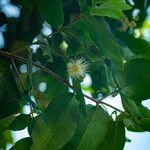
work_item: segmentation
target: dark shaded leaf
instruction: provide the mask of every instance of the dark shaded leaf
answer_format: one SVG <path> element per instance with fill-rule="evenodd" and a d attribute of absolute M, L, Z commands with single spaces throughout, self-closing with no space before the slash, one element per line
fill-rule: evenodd
<path fill-rule="evenodd" d="M 56 97 L 48 106 L 44 112 L 43 115 L 46 115 L 48 119 L 47 121 L 49 122 L 45 123 L 42 118 L 39 117 L 36 122 L 31 135 L 33 142 L 32 148 L 30 148 L 34 150 L 49 149 L 60 149 L 68 142 L 75 132 L 75 131 L 77 124 L 79 113 L 79 105 L 77 100 L 73 98 L 73 94 L 69 93 L 67 94 L 63 94 Z"/>
<path fill-rule="evenodd" d="M 150 91 L 149 93 L 150 85 L 150 60 L 148 60 L 141 58 L 136 58 L 138 59 L 134 59 L 126 63 L 125 63 L 124 67 L 124 71 L 119 71 L 117 74 L 117 75 L 116 79 L 118 83 L 120 88 L 122 88 L 121 92 L 126 96 L 134 100 L 136 104 L 141 103 L 142 100 L 146 100 L 146 99 L 150 98 Z"/>
<path fill-rule="evenodd" d="M 24 150 L 29 150 L 32 144 L 32 142 L 31 138 L 27 137 L 28 138 L 24 138 L 16 142 L 14 146 L 9 149 L 12 150 L 21 150 L 19 149 Z"/>
<path fill-rule="evenodd" d="M 19 91 L 15 80 L 14 79 L 12 72 L 10 68 L 9 60 L 0 57 L 0 119 L 4 118 L 12 114 L 17 112 L 19 109 L 19 100 L 21 99 Z"/>
<path fill-rule="evenodd" d="M 108 115 L 102 108 L 98 106 L 96 107 L 91 105 L 87 105 L 87 116 L 85 117 L 84 118 L 81 114 L 80 118 L 76 131 L 75 135 L 73 137 L 70 142 L 67 143 L 63 149 L 66 150 L 76 150 L 80 149 L 81 150 L 88 149 L 92 150 L 99 149 L 100 146 L 104 140 L 105 137 L 107 133 L 107 128 L 111 120 L 111 119 Z"/>
<path fill-rule="evenodd" d="M 60 0 L 44 0 L 46 1 L 41 0 L 37 0 L 37 4 L 41 13 L 41 14 L 46 21 L 54 28 L 57 28 L 63 25 L 64 15 L 63 16 L 62 1 Z"/>
<path fill-rule="evenodd" d="M 22 114 L 18 116 L 17 116 L 15 120 L 10 124 L 9 129 L 14 131 L 21 130 L 27 127 L 30 119 L 31 119 L 31 116 L 30 115 Z"/>
<path fill-rule="evenodd" d="M 104 24 L 103 20 L 99 18 L 89 17 L 85 20 L 85 22 L 88 28 L 88 30 L 90 34 L 91 38 L 95 44 L 99 49 L 104 57 L 108 58 L 116 65 L 121 69 L 122 69 L 123 61 L 121 57 L 121 46 L 114 41 L 114 40 L 108 31 L 105 24 Z"/>

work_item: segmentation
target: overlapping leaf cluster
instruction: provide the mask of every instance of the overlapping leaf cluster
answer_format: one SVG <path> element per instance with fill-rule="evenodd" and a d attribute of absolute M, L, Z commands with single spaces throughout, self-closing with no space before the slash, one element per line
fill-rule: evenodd
<path fill-rule="evenodd" d="M 132 21 L 132 9 L 140 6 L 135 0 L 135 5 L 132 7 L 123 0 L 78 0 L 69 2 L 58 0 L 37 0 L 36 5 L 39 15 L 51 26 L 52 34 L 47 36 L 41 35 L 35 36 L 37 41 L 31 45 L 39 45 L 38 53 L 33 54 L 31 49 L 28 50 L 28 70 L 27 74 L 21 76 L 27 87 L 27 89 L 20 94 L 16 84 L 10 68 L 11 62 L 6 63 L 5 59 L 0 59 L 0 86 L 2 90 L 0 92 L 0 119 L 0 132 L 7 129 L 15 131 L 21 130 L 27 127 L 30 137 L 22 139 L 16 143 L 11 149 L 15 150 L 20 148 L 26 150 L 30 149 L 34 150 L 49 149 L 77 150 L 88 149 L 93 150 L 97 149 L 104 150 L 122 150 L 126 142 L 125 127 L 131 131 L 139 132 L 150 131 L 150 110 L 142 105 L 142 101 L 146 100 L 150 98 L 150 66 L 149 43 L 144 40 L 139 38 L 135 38 L 134 33 L 134 27 L 130 25 Z M 89 75 L 91 76 L 92 84 L 89 88 L 80 85 L 81 81 L 77 79 L 73 80 L 73 85 L 72 89 L 76 92 L 68 92 L 68 88 L 61 84 L 56 80 L 37 69 L 33 74 L 32 61 L 34 60 L 38 61 L 44 66 L 51 70 L 64 79 L 69 80 L 66 76 L 66 62 L 71 59 L 75 59 L 83 57 L 90 64 Z M 125 112 L 120 113 L 114 120 L 110 114 L 97 102 L 97 106 L 90 105 L 86 105 L 84 100 L 83 89 L 88 91 L 95 99 L 104 97 L 111 94 L 120 94 L 122 102 Z M 42 95 L 38 90 L 38 86 L 41 81 L 47 83 L 47 89 Z M 31 110 L 31 114 L 24 114 L 21 112 L 24 105 L 30 105 Z M 121 30 L 125 21 L 121 21 L 128 16 L 127 30 Z M 37 99 L 36 104 L 31 97 L 32 93 Z M 3 132 L 0 137 L 4 140 L 6 132 Z M 141 18 L 137 22 L 137 27 L 141 26 Z M 29 3 L 21 3 L 26 8 Z M 69 6 L 77 10 L 68 10 Z M 20 112 L 18 116 L 12 114 L 16 112 Z M 146 3 L 142 3 L 145 7 L 146 7 Z M 10 142 L 10 139 L 5 140 Z"/>

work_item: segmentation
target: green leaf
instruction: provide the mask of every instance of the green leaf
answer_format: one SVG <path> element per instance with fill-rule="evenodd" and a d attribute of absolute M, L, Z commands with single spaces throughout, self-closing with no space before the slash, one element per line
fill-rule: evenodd
<path fill-rule="evenodd" d="M 89 59 L 94 62 L 100 61 L 102 58 L 101 57 L 101 53 L 94 43 L 91 43 L 90 47 L 86 50 L 86 54 Z"/>
<path fill-rule="evenodd" d="M 144 118 L 139 122 L 139 126 L 145 131 L 149 131 L 150 133 L 150 118 Z"/>
<path fill-rule="evenodd" d="M 9 60 L 4 58 L 0 57 L 0 119 L 7 117 L 12 114 L 17 112 L 19 109 L 19 100 L 21 99 L 19 91 L 15 80 L 12 72 L 10 68 Z"/>
<path fill-rule="evenodd" d="M 141 113 L 143 117 L 148 118 L 150 118 L 150 110 L 146 107 L 142 106 L 144 105 L 139 105 L 138 108 Z"/>
<path fill-rule="evenodd" d="M 9 149 L 11 150 L 21 150 L 19 149 L 24 150 L 29 150 L 32 144 L 32 142 L 31 138 L 27 137 L 28 138 L 24 138 L 15 143 L 15 145 L 14 146 Z"/>
<path fill-rule="evenodd" d="M 138 58 L 127 62 L 124 66 L 124 71 L 118 71 L 117 74 L 116 79 L 118 83 L 120 88 L 122 88 L 121 92 L 126 96 L 134 100 L 137 104 L 141 103 L 142 100 L 146 100 L 146 99 L 150 98 L 150 91 L 149 93 L 150 85 L 150 60 L 147 60 L 142 58 Z"/>
<path fill-rule="evenodd" d="M 8 130 L 4 132 L 0 132 L 0 149 L 5 150 L 7 146 L 8 143 L 13 144 L 13 141 L 10 130 Z"/>
<path fill-rule="evenodd" d="M 67 43 L 70 49 L 67 49 L 67 54 L 69 50 L 70 52 L 68 53 L 75 55 L 82 53 L 84 50 L 85 52 L 86 44 L 86 39 L 84 35 L 85 35 L 83 31 L 82 30 L 77 28 L 73 26 L 69 26 L 71 27 L 64 28 L 62 31 L 62 34 L 64 38 L 64 39 Z"/>
<path fill-rule="evenodd" d="M 36 37 L 37 39 L 37 45 L 38 43 L 42 51 L 43 55 L 44 56 L 48 56 L 49 57 L 48 61 L 51 62 L 53 62 L 53 58 L 52 57 L 50 45 L 46 37 L 47 36 L 45 36 L 41 34 L 40 34 Z"/>
<path fill-rule="evenodd" d="M 63 25 L 64 15 L 63 16 L 62 1 L 60 0 L 38 0 L 36 1 L 39 8 L 40 12 L 43 17 L 53 28 L 57 28 L 62 26 Z"/>
<path fill-rule="evenodd" d="M 81 86 L 79 81 L 74 79 L 73 82 L 74 87 L 76 92 L 76 98 L 80 103 L 80 109 L 84 117 L 85 115 L 86 117 L 86 106 L 84 96 L 82 91 Z"/>
<path fill-rule="evenodd" d="M 150 131 L 150 110 L 147 108 L 141 105 L 139 105 L 138 108 L 138 110 L 142 116 L 143 117 L 139 120 L 135 120 L 137 119 L 132 117 L 133 116 L 128 116 L 125 114 L 121 114 L 118 116 L 118 120 L 123 120 L 124 123 L 128 130 L 136 132 L 139 132 Z"/>
<path fill-rule="evenodd" d="M 112 36 L 108 31 L 105 24 L 104 25 L 104 21 L 100 18 L 88 17 L 85 21 L 85 23 L 88 28 L 88 30 L 90 34 L 91 38 L 95 44 L 99 49 L 102 54 L 105 58 L 108 58 L 116 65 L 121 69 L 122 69 L 123 61 L 121 57 L 121 52 L 120 54 L 121 48 L 121 46 L 115 41 L 114 40 Z"/>
<path fill-rule="evenodd" d="M 107 128 L 110 122 L 111 121 L 112 121 L 108 115 L 100 106 L 96 106 L 96 107 L 91 105 L 87 105 L 87 116 L 85 117 L 84 118 L 81 114 L 80 118 L 76 131 L 76 132 L 72 139 L 67 143 L 63 149 L 64 150 L 80 150 L 84 149 L 83 150 L 87 149 L 92 150 L 99 149 L 100 146 L 104 140 L 107 133 Z"/>
<path fill-rule="evenodd" d="M 125 128 L 123 122 L 119 121 L 121 122 L 117 122 L 117 120 L 114 124 L 114 128 L 112 132 L 108 132 L 109 137 L 108 137 L 109 139 L 111 135 L 110 135 L 113 131 L 112 146 L 108 149 L 115 150 L 123 150 L 125 143 Z"/>
<path fill-rule="evenodd" d="M 139 125 L 146 131 L 150 131 L 150 110 L 148 108 L 141 105 L 137 107 L 139 108 L 139 110 L 144 118 L 139 122 Z"/>
<path fill-rule="evenodd" d="M 74 100 L 73 94 L 70 93 L 66 94 L 62 94 L 56 97 L 48 106 L 44 112 L 43 115 L 46 115 L 48 119 L 46 124 L 41 117 L 39 117 L 36 122 L 31 135 L 33 142 L 33 144 L 31 148 L 32 150 L 51 149 L 61 149 L 70 139 L 73 135 L 74 135 L 78 120 L 79 114 L 79 108 L 78 110 L 79 105 L 77 100 L 75 98 Z"/>
<path fill-rule="evenodd" d="M 128 98 L 125 96 L 121 95 L 122 101 L 123 106 L 127 112 L 131 112 L 130 113 L 134 118 L 138 120 L 142 119 L 142 115 L 139 110 L 138 107 L 133 100 Z"/>
<path fill-rule="evenodd" d="M 80 7 L 81 12 L 85 12 L 87 9 L 87 8 L 91 6 L 91 0 L 77 0 L 78 3 Z"/>
<path fill-rule="evenodd" d="M 15 131 L 25 129 L 28 125 L 29 121 L 31 118 L 31 116 L 30 115 L 22 114 L 18 116 L 17 116 L 15 120 L 9 125 L 9 129 Z"/>
<path fill-rule="evenodd" d="M 91 9 L 91 13 L 92 15 L 103 16 L 112 17 L 110 18 L 118 19 L 124 15 L 123 12 L 123 10 L 128 10 L 132 8 L 130 6 L 126 4 L 124 0 L 109 0 L 105 2 L 104 2 L 97 6 L 97 5 Z"/>

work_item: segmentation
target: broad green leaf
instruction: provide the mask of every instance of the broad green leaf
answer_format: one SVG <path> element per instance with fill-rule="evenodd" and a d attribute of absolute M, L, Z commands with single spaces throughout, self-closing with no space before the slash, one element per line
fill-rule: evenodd
<path fill-rule="evenodd" d="M 123 122 L 119 121 L 120 122 L 116 121 L 114 124 L 114 128 L 111 129 L 113 129 L 111 133 L 111 131 L 108 131 L 108 137 L 106 138 L 110 139 L 110 141 L 112 142 L 112 146 L 111 144 L 108 144 L 109 148 L 107 149 L 116 150 L 123 150 L 125 143 L 125 128 Z M 113 136 L 111 139 L 112 134 Z M 103 148 L 103 145 L 102 146 Z"/>
<path fill-rule="evenodd" d="M 44 112 L 43 115 L 46 115 L 48 119 L 46 124 L 40 116 L 35 123 L 35 125 L 32 131 L 31 137 L 32 137 L 33 144 L 31 148 L 33 150 L 50 149 L 54 149 L 58 150 L 62 148 L 70 139 L 73 135 L 74 135 L 78 120 L 79 112 L 79 105 L 77 100 L 75 98 L 74 100 L 73 94 L 70 93 L 66 94 L 62 94 L 56 97 L 48 106 Z"/>
<path fill-rule="evenodd" d="M 30 119 L 31 119 L 31 116 L 30 115 L 22 114 L 18 116 L 17 116 L 15 120 L 9 125 L 9 129 L 14 131 L 21 130 L 27 127 Z"/>
<path fill-rule="evenodd" d="M 12 150 L 21 150 L 19 149 L 24 150 L 29 150 L 32 144 L 32 141 L 30 137 L 26 137 L 28 138 L 24 138 L 16 142 L 14 146 L 9 149 Z"/>
<path fill-rule="evenodd" d="M 150 133 L 150 118 L 144 118 L 140 120 L 139 125 L 144 131 L 149 131 Z"/>
<path fill-rule="evenodd" d="M 9 60 L 8 59 L 4 59 L 0 57 L 0 119 L 4 118 L 12 114 L 17 112 L 19 110 L 19 106 L 20 94 L 14 78 L 12 72 L 10 68 Z"/>
<path fill-rule="evenodd" d="M 148 60 L 141 58 L 136 58 L 138 59 L 134 59 L 126 63 L 125 63 L 124 67 L 124 71 L 118 71 L 116 78 L 116 79 L 118 83 L 120 88 L 122 88 L 121 92 L 126 96 L 134 100 L 138 105 L 139 102 L 140 104 L 142 100 L 146 100 L 146 99 L 150 98 L 150 91 L 149 93 L 150 85 L 150 60 Z"/>
<path fill-rule="evenodd" d="M 81 114 L 78 124 L 76 131 L 76 132 L 71 140 L 67 143 L 63 149 L 64 150 L 83 150 L 87 149 L 92 150 L 99 149 L 100 146 L 103 142 L 107 133 L 107 128 L 109 125 L 110 121 L 112 121 L 110 117 L 108 115 L 100 106 L 96 106 L 96 107 L 91 105 L 87 105 L 87 116 L 85 117 L 84 118 Z"/>
<path fill-rule="evenodd" d="M 118 18 L 123 17 L 124 13 L 123 15 L 123 10 L 128 10 L 132 8 L 130 6 L 126 4 L 124 0 L 109 0 L 105 2 L 104 2 L 97 6 L 97 5 L 91 9 L 91 13 L 92 15 L 101 16 L 105 16 L 110 17 L 116 19 L 120 19 Z"/>
<path fill-rule="evenodd" d="M 60 0 L 38 0 L 36 1 L 39 8 L 40 12 L 43 17 L 53 28 L 57 28 L 62 26 L 63 25 L 64 15 L 63 16 L 62 1 Z"/>
<path fill-rule="evenodd" d="M 144 118 L 141 120 L 140 119 L 139 125 L 146 131 L 150 131 L 150 110 L 148 108 L 141 105 L 137 107 L 139 108 L 139 110 Z"/>
<path fill-rule="evenodd" d="M 98 47 L 102 54 L 105 58 L 109 58 L 112 62 L 120 68 L 122 68 L 123 62 L 120 51 L 121 51 L 121 47 L 113 38 L 108 31 L 105 24 L 104 23 L 103 19 L 91 17 L 86 18 L 84 21 L 88 28 L 88 30 L 90 34 L 91 38 L 97 47 Z"/>
<path fill-rule="evenodd" d="M 142 106 L 144 105 L 139 105 L 138 108 L 141 113 L 143 117 L 148 118 L 150 118 L 150 110 L 146 107 Z"/>
<path fill-rule="evenodd" d="M 135 102 L 131 99 L 127 98 L 127 97 L 122 95 L 121 97 L 123 106 L 127 112 L 131 112 L 130 113 L 134 118 L 138 120 L 142 119 L 142 115 L 139 110 L 138 107 Z"/>
<path fill-rule="evenodd" d="M 102 61 L 98 61 L 96 62 L 91 64 L 90 68 L 91 68 L 90 74 L 92 79 L 92 85 L 91 85 L 94 90 L 93 96 L 94 98 L 98 98 L 98 96 L 101 92 L 102 95 L 106 95 L 109 91 L 107 83 L 108 82 L 107 80 L 106 71 L 104 66 L 104 62 Z M 105 92 L 104 90 L 105 88 Z"/>

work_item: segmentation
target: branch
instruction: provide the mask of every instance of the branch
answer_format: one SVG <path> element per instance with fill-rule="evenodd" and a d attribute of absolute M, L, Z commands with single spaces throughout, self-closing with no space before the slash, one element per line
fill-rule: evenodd
<path fill-rule="evenodd" d="M 74 91 L 73 85 L 72 87 L 67 81 L 66 81 L 59 76 L 57 74 L 43 66 L 37 63 L 32 61 L 32 64 L 37 67 L 41 69 L 43 71 L 47 73 L 51 76 L 53 77 L 61 83 L 70 88 Z M 16 55 L 8 52 L 0 51 L 0 55 L 2 55 L 9 58 L 9 59 L 13 59 L 27 63 L 28 63 L 29 61 L 31 61 L 26 58 L 19 56 Z M 84 98 L 85 97 L 94 102 L 98 105 L 101 104 L 103 104 L 112 108 L 122 113 L 123 111 L 111 105 L 101 101 L 101 99 L 99 100 L 98 101 L 92 98 L 87 95 L 84 94 Z M 103 98 L 103 99 L 118 91 L 118 90 L 115 91 L 109 94 L 104 97 Z"/>
<path fill-rule="evenodd" d="M 11 59 L 12 64 L 17 74 L 20 81 L 22 87 L 25 92 L 25 89 L 26 91 L 25 86 L 22 80 L 18 70 L 15 63 L 13 59 Z"/>
<path fill-rule="evenodd" d="M 62 30 L 70 25 L 74 23 L 82 17 L 80 16 L 78 17 L 73 20 L 68 24 L 60 28 L 59 28 L 54 32 L 53 32 L 47 36 L 46 37 L 47 40 L 51 40 L 55 34 L 59 33 L 60 31 L 61 33 L 61 29 Z M 35 44 L 39 44 L 35 42 L 35 43 L 28 44 L 24 46 L 24 47 L 17 50 L 11 53 L 14 54 L 15 54 L 24 50 L 28 50 L 28 46 L 29 47 Z"/>

